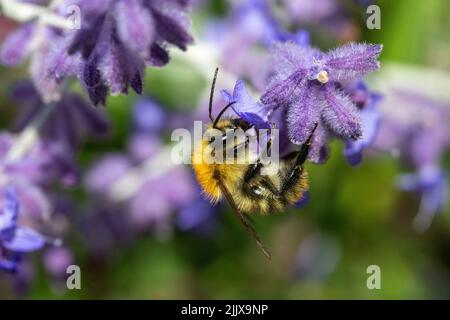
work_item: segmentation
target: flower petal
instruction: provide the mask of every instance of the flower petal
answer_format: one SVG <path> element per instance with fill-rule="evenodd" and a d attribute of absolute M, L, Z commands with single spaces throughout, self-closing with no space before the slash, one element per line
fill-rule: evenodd
<path fill-rule="evenodd" d="M 329 149 L 328 145 L 329 135 L 328 131 L 321 121 L 318 125 L 314 133 L 311 143 L 311 145 L 308 156 L 308 160 L 312 162 L 317 164 L 321 164 L 325 163 L 329 156 Z"/>
<path fill-rule="evenodd" d="M 165 48 L 155 43 L 153 43 L 150 48 L 150 54 L 148 60 L 148 61 L 152 66 L 157 67 L 161 67 L 167 64 L 170 60 L 169 55 Z"/>
<path fill-rule="evenodd" d="M 1 52 L 1 62 L 6 65 L 10 66 L 14 66 L 20 64 L 27 58 L 30 53 L 33 38 L 35 34 L 36 27 L 34 23 L 28 23 L 23 26 L 9 35 L 7 39 L 4 41 Z"/>
<path fill-rule="evenodd" d="M 122 44 L 117 41 L 112 41 L 106 46 L 107 50 L 104 50 L 103 55 L 99 63 L 99 69 L 101 76 L 105 81 L 107 86 L 111 89 L 111 94 L 116 95 L 120 93 L 125 93 L 128 87 L 128 83 L 126 66 L 128 58 L 126 54 Z"/>
<path fill-rule="evenodd" d="M 365 108 L 360 113 L 363 132 L 361 138 L 355 141 L 347 141 L 344 151 L 344 154 L 348 161 L 352 166 L 356 165 L 360 163 L 362 159 L 362 151 L 373 143 L 377 135 L 380 123 L 381 115 L 377 109 L 373 108 Z"/>
<path fill-rule="evenodd" d="M 35 54 L 32 61 L 32 75 L 34 84 L 45 102 L 56 101 L 61 100 L 61 90 L 60 86 L 65 79 L 70 76 L 79 74 L 82 67 L 79 59 L 79 55 L 68 55 L 67 52 L 69 43 L 67 39 L 63 37 L 52 39 L 52 45 L 48 48 L 41 48 Z"/>
<path fill-rule="evenodd" d="M 314 57 L 320 53 L 317 49 L 307 46 L 302 46 L 289 41 L 284 43 L 280 42 L 274 44 L 271 50 L 273 70 L 275 71 L 275 75 L 271 80 L 271 82 L 278 82 L 286 79 L 291 76 L 294 72 L 299 71 L 305 73 L 313 66 Z"/>
<path fill-rule="evenodd" d="M 372 71 L 379 69 L 380 65 L 378 58 L 382 50 L 382 45 L 364 44 L 358 44 L 353 43 L 334 49 L 327 54 L 326 66 L 329 70 L 329 75 L 331 80 L 338 81 L 351 80 L 362 76 Z"/>
<path fill-rule="evenodd" d="M 148 54 L 149 49 L 154 37 L 153 19 L 149 11 L 141 5 L 141 1 L 137 0 L 119 0 L 116 5 L 115 10 L 116 13 L 115 17 L 117 22 L 117 29 L 120 40 L 128 46 L 132 50 L 138 52 L 143 52 Z"/>
<path fill-rule="evenodd" d="M 360 119 L 357 109 L 349 97 L 335 88 L 328 86 L 326 87 L 324 95 L 326 103 L 325 107 L 323 108 L 322 117 L 325 123 L 333 133 L 341 137 L 356 140 L 362 135 Z"/>
<path fill-rule="evenodd" d="M 14 189 L 8 188 L 5 193 L 5 197 L 4 200 L 2 213 L 0 215 L 0 237 L 1 239 L 1 234 L 15 228 L 17 222 L 17 218 L 19 210 L 19 203 Z"/>
<path fill-rule="evenodd" d="M 256 129 L 266 128 L 269 129 L 268 117 L 270 113 L 271 108 L 260 103 L 255 102 L 251 96 L 248 93 L 242 80 L 238 80 L 235 85 L 232 98 L 227 91 L 222 90 L 221 93 L 224 99 L 227 103 L 234 102 L 236 103 L 231 107 L 239 117 L 249 123 L 253 124 Z"/>
<path fill-rule="evenodd" d="M 305 143 L 312 132 L 316 124 L 319 122 L 320 116 L 319 112 L 323 105 L 323 102 L 318 97 L 317 91 L 312 86 L 308 86 L 303 91 L 299 98 L 289 106 L 287 114 L 287 123 L 290 140 L 294 143 L 300 145 Z"/>
<path fill-rule="evenodd" d="M 15 231 L 14 236 L 9 240 L 3 242 L 3 246 L 7 249 L 11 251 L 23 253 L 21 252 L 29 252 L 37 250 L 41 248 L 45 245 L 45 239 L 42 235 L 35 231 L 29 228 L 25 227 L 18 227 Z"/>
<path fill-rule="evenodd" d="M 83 75 L 83 79 L 90 98 L 93 104 L 96 105 L 100 104 L 105 105 L 108 92 L 108 88 L 102 79 L 101 74 L 98 68 L 98 58 L 94 56 L 91 60 L 87 62 L 84 68 Z"/>
<path fill-rule="evenodd" d="M 150 2 L 150 6 L 152 7 L 152 12 L 156 27 L 156 33 L 160 39 L 175 45 L 182 50 L 186 50 L 188 44 L 190 44 L 193 40 L 188 31 L 189 25 L 189 21 L 183 12 L 174 6 L 168 5 L 170 4 L 160 5 L 158 1 L 157 3 Z"/>
<path fill-rule="evenodd" d="M 233 101 L 233 97 L 229 92 L 225 90 L 221 90 L 220 92 L 222 96 L 222 97 L 226 103 L 231 103 Z"/>
<path fill-rule="evenodd" d="M 296 71 L 290 75 L 287 79 L 272 83 L 266 91 L 261 97 L 260 99 L 262 103 L 273 108 L 276 108 L 284 106 L 288 104 L 298 96 L 298 92 L 304 88 L 306 84 L 305 74 L 301 71 Z"/>

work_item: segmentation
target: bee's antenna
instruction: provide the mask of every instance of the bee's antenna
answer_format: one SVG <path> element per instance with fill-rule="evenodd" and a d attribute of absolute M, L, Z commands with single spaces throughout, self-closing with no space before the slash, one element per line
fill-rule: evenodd
<path fill-rule="evenodd" d="M 214 120 L 212 114 L 212 110 L 213 100 L 215 88 L 217 77 L 219 69 L 220 68 L 216 68 L 215 71 L 212 84 L 210 93 L 209 106 L 209 117 L 212 123 Z"/>
<path fill-rule="evenodd" d="M 214 127 L 215 129 L 218 122 L 221 118 L 223 114 L 224 114 L 226 110 L 234 104 L 237 102 L 233 101 L 231 102 L 223 108 L 216 118 L 213 125 L 213 129 Z"/>

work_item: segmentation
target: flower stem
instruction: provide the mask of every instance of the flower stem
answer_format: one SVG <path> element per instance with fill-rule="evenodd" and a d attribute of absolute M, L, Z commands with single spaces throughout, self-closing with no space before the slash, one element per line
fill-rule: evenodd
<path fill-rule="evenodd" d="M 57 103 L 52 103 L 45 105 L 32 121 L 20 134 L 16 142 L 6 155 L 5 159 L 7 163 L 10 162 L 14 162 L 20 159 L 30 151 L 33 147 L 37 141 L 39 137 L 39 130 L 45 123 L 48 117 L 56 107 Z"/>
<path fill-rule="evenodd" d="M 49 8 L 30 3 L 21 2 L 16 0 L 0 0 L 0 12 L 9 18 L 15 20 L 19 22 L 27 22 L 37 18 L 39 18 L 41 22 L 51 26 L 63 29 L 69 29 L 69 24 L 66 18 L 55 13 L 49 10 Z"/>

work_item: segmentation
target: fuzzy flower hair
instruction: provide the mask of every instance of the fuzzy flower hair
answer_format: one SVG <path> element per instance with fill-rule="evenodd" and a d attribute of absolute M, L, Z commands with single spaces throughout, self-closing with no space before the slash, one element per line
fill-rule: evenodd
<path fill-rule="evenodd" d="M 267 89 L 261 98 L 262 103 L 273 108 L 284 107 L 288 108 L 286 118 L 289 137 L 293 143 L 300 145 L 306 142 L 314 127 L 318 124 L 313 140 L 313 148 L 310 159 L 317 162 L 323 160 L 323 146 L 329 133 L 345 140 L 349 139 L 356 140 L 362 136 L 361 120 L 357 108 L 343 88 L 345 84 L 358 79 L 370 72 L 379 69 L 378 57 L 382 49 L 382 45 L 356 44 L 349 44 L 324 53 L 317 49 L 307 46 L 300 46 L 291 42 L 275 44 L 272 51 L 274 70 L 274 74 L 271 78 Z"/>

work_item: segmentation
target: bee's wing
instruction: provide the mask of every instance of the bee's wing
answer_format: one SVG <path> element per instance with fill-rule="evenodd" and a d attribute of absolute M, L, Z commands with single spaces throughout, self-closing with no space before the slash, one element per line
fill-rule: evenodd
<path fill-rule="evenodd" d="M 228 189 L 222 181 L 219 182 L 221 190 L 230 204 L 233 210 L 236 214 L 244 227 L 249 234 L 255 241 L 258 246 L 269 260 L 271 259 L 271 255 L 270 253 L 265 247 L 256 232 L 252 225 L 249 223 L 245 215 L 240 211 L 235 202 L 231 194 Z"/>

